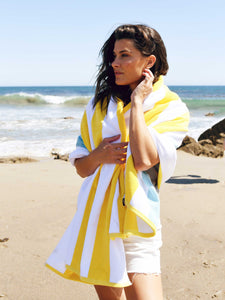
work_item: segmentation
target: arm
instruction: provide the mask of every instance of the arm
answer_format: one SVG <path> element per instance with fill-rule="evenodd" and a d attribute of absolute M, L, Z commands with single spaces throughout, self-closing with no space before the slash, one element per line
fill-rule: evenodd
<path fill-rule="evenodd" d="M 89 155 L 76 159 L 74 164 L 79 175 L 84 178 L 94 173 L 97 168 L 98 167 L 102 164 L 124 164 L 126 160 L 126 152 L 127 144 L 126 142 L 120 143 L 112 143 L 114 142 L 120 138 L 120 134 L 112 137 L 106 138 L 102 141 L 98 147 L 92 151 L 91 151 Z"/>
<path fill-rule="evenodd" d="M 144 114 L 142 107 L 143 102 L 146 96 L 152 92 L 152 83 L 154 78 L 152 73 L 147 68 L 143 74 L 146 78 L 133 90 L 131 97 L 131 105 L 130 124 L 129 133 L 130 141 L 130 145 L 134 163 L 136 170 L 144 171 L 156 165 L 159 161 L 159 157 L 157 149 L 145 123 Z"/>

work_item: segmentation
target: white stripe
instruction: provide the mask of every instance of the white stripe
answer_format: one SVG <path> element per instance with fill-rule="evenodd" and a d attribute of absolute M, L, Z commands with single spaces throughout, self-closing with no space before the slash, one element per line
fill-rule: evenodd
<path fill-rule="evenodd" d="M 72 247 L 75 245 L 71 245 L 70 242 L 71 233 L 72 233 L 74 228 L 75 218 L 73 218 L 73 219 L 57 246 L 52 253 L 46 262 L 49 265 L 53 267 L 60 272 L 63 273 L 66 271 L 66 267 L 64 266 L 67 264 L 68 256 L 67 258 L 68 251 L 68 247 Z"/>
<path fill-rule="evenodd" d="M 119 224 L 118 207 L 119 188 L 119 183 L 117 180 L 116 186 L 115 193 L 114 195 L 112 208 L 110 222 L 109 233 L 118 233 L 120 230 Z"/>
<path fill-rule="evenodd" d="M 132 206 L 142 214 L 148 218 L 151 216 L 151 207 L 149 204 L 149 200 L 146 194 L 145 193 L 143 188 L 139 185 L 137 189 L 131 199 L 130 204 Z M 148 233 L 152 233 L 153 231 L 149 225 L 148 225 L 139 217 L 137 217 L 138 230 L 141 232 Z M 139 183 L 140 185 L 140 181 L 139 179 Z"/>
<path fill-rule="evenodd" d="M 129 280 L 126 270 L 126 262 L 124 248 L 122 239 L 118 238 L 114 239 L 116 240 L 110 240 L 110 282 L 116 283 L 125 282 L 125 283 L 130 281 Z"/>
<path fill-rule="evenodd" d="M 176 163 L 177 156 L 176 152 L 176 148 L 173 142 L 173 138 L 171 140 L 169 134 L 165 135 L 163 135 L 159 133 L 154 129 L 150 127 L 148 127 L 150 133 L 152 137 L 158 152 L 162 171 L 162 183 L 169 179 L 172 175 L 174 171 Z M 180 136 L 179 133 L 178 136 Z"/>
<path fill-rule="evenodd" d="M 65 266 L 66 264 L 70 265 L 72 260 L 77 240 L 84 213 L 89 192 L 96 174 L 97 170 L 93 175 L 86 178 L 81 187 L 80 194 L 79 192 L 78 198 L 77 211 L 72 221 L 55 249 L 50 256 L 47 261 L 48 264 L 60 272 L 64 273 L 66 269 Z"/>
<path fill-rule="evenodd" d="M 88 220 L 88 224 L 86 233 L 81 261 L 80 268 L 80 272 L 81 276 L 86 277 L 88 277 L 88 274 L 91 262 L 92 256 L 98 224 L 100 214 L 102 205 L 104 200 L 106 191 L 111 180 L 115 165 L 104 164 L 102 167 L 95 195 L 94 202 L 93 201 L 91 212 Z"/>
<path fill-rule="evenodd" d="M 160 87 L 161 88 L 157 90 L 146 97 L 146 99 L 145 99 L 142 107 L 144 112 L 149 110 L 153 108 L 156 102 L 160 101 L 161 100 L 165 97 L 166 93 L 166 90 L 164 85 Z"/>
<path fill-rule="evenodd" d="M 108 112 L 105 117 L 102 123 L 102 136 L 103 140 L 105 137 L 111 137 L 121 133 L 118 121 L 117 114 L 117 103 L 111 99 L 109 103 L 108 110 Z M 120 140 L 115 141 L 115 143 L 121 142 L 120 141 Z"/>
<path fill-rule="evenodd" d="M 160 113 L 158 118 L 156 118 L 158 119 L 149 125 L 152 127 L 162 122 L 169 121 L 174 119 L 188 112 L 185 104 L 181 102 L 180 98 L 179 100 L 175 100 L 170 102 L 168 106 L 164 111 Z"/>
<path fill-rule="evenodd" d="M 177 132 L 173 131 L 175 132 L 165 132 L 160 134 L 163 138 L 164 136 L 168 139 L 169 139 L 176 149 L 180 146 L 183 140 L 184 136 L 184 131 L 175 131 Z"/>
<path fill-rule="evenodd" d="M 85 156 L 89 155 L 89 151 L 85 148 L 83 147 L 77 146 L 75 150 L 69 154 L 69 160 L 74 167 L 74 163 L 75 159 L 80 158 L 84 156 Z"/>
<path fill-rule="evenodd" d="M 86 178 L 82 185 L 78 196 L 77 203 L 77 211 L 74 217 L 75 219 L 74 227 L 72 231 L 71 230 L 71 235 L 69 243 L 68 251 L 67 256 L 67 264 L 71 264 L 76 244 L 83 218 L 84 213 L 86 206 L 88 198 L 89 192 L 98 171 L 98 168 L 94 173 L 94 174 Z"/>

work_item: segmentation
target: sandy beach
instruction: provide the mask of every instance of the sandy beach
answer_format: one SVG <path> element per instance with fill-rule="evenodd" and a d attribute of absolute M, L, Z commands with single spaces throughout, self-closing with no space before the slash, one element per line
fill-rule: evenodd
<path fill-rule="evenodd" d="M 45 261 L 53 250 L 72 219 L 76 209 L 76 199 L 82 180 L 76 173 L 74 168 L 67 162 L 59 160 L 44 159 L 38 162 L 15 164 L 0 164 L 0 174 L 1 178 L 0 187 L 1 191 L 0 204 L 0 298 L 4 300 L 65 300 L 98 299 L 92 286 L 63 279 L 45 267 Z M 225 299 L 225 228 L 224 224 L 225 208 L 225 157 L 218 159 L 203 157 L 196 157 L 178 150 L 178 161 L 174 176 L 161 188 L 161 216 L 163 228 L 163 246 L 161 251 L 162 261 L 162 274 L 164 293 L 164 299 L 170 300 L 193 299 Z"/>

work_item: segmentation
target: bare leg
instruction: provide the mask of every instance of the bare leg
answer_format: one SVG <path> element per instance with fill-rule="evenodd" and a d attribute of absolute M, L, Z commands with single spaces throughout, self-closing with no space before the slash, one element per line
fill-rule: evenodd
<path fill-rule="evenodd" d="M 120 288 L 104 286 L 96 285 L 94 286 L 100 300 L 126 300 L 126 296 L 125 293 L 124 288 Z"/>
<path fill-rule="evenodd" d="M 132 285 L 125 288 L 125 292 L 126 294 L 127 300 L 163 300 L 162 284 L 161 279 L 161 275 L 155 274 L 130 273 L 129 272 L 129 277 L 132 283 Z"/>

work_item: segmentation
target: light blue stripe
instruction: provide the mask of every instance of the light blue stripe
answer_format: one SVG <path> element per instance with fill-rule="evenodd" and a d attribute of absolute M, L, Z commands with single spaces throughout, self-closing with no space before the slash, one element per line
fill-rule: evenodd
<path fill-rule="evenodd" d="M 152 183 L 149 174 L 146 172 L 142 172 L 142 177 L 144 184 L 146 188 L 146 193 L 150 203 L 151 209 L 151 214 L 149 217 L 152 222 L 156 225 L 156 227 L 160 226 L 160 202 L 159 195 L 157 191 L 155 186 Z"/>
<path fill-rule="evenodd" d="M 80 135 L 77 140 L 76 147 L 81 147 L 87 149 L 85 145 L 81 136 L 82 135 Z"/>

